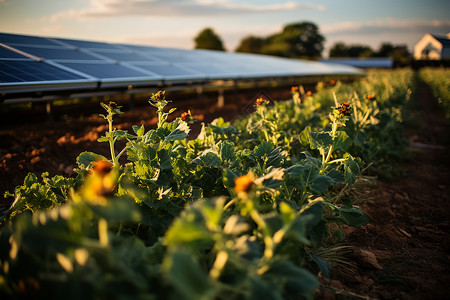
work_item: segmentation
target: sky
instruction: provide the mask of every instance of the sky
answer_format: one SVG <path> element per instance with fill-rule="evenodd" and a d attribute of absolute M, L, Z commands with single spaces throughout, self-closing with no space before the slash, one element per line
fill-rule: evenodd
<path fill-rule="evenodd" d="M 377 50 L 382 42 L 390 42 L 394 44 L 406 44 L 412 52 L 415 43 L 426 33 L 445 36 L 450 30 L 450 0 L 323 0 L 313 1 L 269 0 L 110 0 L 0 0 L 0 32 L 100 41 L 118 43 L 137 44 L 188 49 L 194 49 L 194 37 L 204 28 L 210 27 L 219 35 L 228 51 L 234 51 L 242 39 L 250 35 L 264 37 L 281 31 L 285 25 L 305 21 L 315 23 L 326 40 L 323 56 L 327 56 L 329 47 L 339 41 L 349 44 L 358 44 L 367 45 Z"/>

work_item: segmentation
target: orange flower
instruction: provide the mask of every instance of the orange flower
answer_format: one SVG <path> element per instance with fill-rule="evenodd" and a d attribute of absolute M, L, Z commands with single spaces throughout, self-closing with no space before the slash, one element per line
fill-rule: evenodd
<path fill-rule="evenodd" d="M 158 91 L 155 95 L 154 93 L 154 98 L 157 100 L 163 100 L 165 96 L 165 91 Z"/>
<path fill-rule="evenodd" d="M 334 80 L 330 80 L 330 85 L 335 85 L 336 83 L 336 81 Z"/>
<path fill-rule="evenodd" d="M 111 109 L 116 109 L 117 108 L 117 104 L 115 102 L 111 101 L 110 101 L 108 105 Z"/>
<path fill-rule="evenodd" d="M 291 88 L 291 92 L 297 92 L 299 88 L 297 87 L 299 86 L 294 86 L 292 87 Z"/>
<path fill-rule="evenodd" d="M 190 120 L 190 116 L 189 112 L 183 112 L 180 117 L 181 120 L 187 122 Z"/>
<path fill-rule="evenodd" d="M 310 92 L 309 90 L 306 94 L 306 96 L 310 97 L 312 94 L 311 90 Z"/>
<path fill-rule="evenodd" d="M 245 174 L 247 175 L 240 176 L 235 179 L 235 192 L 238 193 L 243 192 L 249 192 L 253 184 L 253 180 L 251 176 L 249 174 Z"/>
<path fill-rule="evenodd" d="M 256 99 L 256 105 L 258 105 L 258 106 L 263 104 L 265 101 L 263 98 L 260 98 Z"/>
<path fill-rule="evenodd" d="M 367 95 L 367 100 L 375 100 L 375 96 L 370 94 L 371 95 Z"/>
<path fill-rule="evenodd" d="M 350 114 L 351 108 L 349 103 L 347 102 L 343 102 L 339 108 L 338 107 L 339 113 L 343 116 L 349 116 Z"/>
<path fill-rule="evenodd" d="M 97 160 L 95 164 L 92 169 L 93 169 L 94 173 L 103 177 L 110 173 L 111 172 L 113 167 L 111 163 L 109 161 L 105 160 Z"/>

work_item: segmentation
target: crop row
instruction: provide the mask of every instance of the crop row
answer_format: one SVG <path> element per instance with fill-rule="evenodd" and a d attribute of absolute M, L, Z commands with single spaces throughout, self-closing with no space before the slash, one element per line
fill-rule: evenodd
<path fill-rule="evenodd" d="M 169 123 L 167 118 L 175 109 L 166 111 L 167 100 L 163 91 L 154 94 L 148 102 L 158 110 L 158 125 L 152 129 L 134 125 L 132 133 L 114 128 L 114 116 L 122 112 L 116 103 L 102 104 L 109 129 L 98 141 L 108 144 L 111 150 L 110 159 L 91 152 L 82 152 L 77 159 L 77 178 L 51 177 L 44 173 L 41 181 L 35 174 L 29 174 L 10 196 L 15 198 L 14 205 L 3 214 L 0 236 L 0 293 L 10 297 L 93 298 L 200 299 L 294 299 L 311 296 L 319 286 L 319 277 L 330 277 L 334 259 L 329 258 L 335 243 L 343 239 L 342 225 L 360 226 L 368 222 L 367 218 L 354 204 L 358 183 L 366 180 L 361 171 L 387 176 L 395 171 L 392 161 L 400 157 L 406 142 L 402 136 L 404 109 L 415 85 L 412 71 L 369 73 L 366 79 L 350 84 L 331 82 L 326 86 L 319 84 L 315 95 L 303 90 L 302 86 L 292 87 L 292 100 L 271 103 L 268 99 L 257 98 L 252 114 L 231 124 L 220 118 L 204 126 L 196 139 L 187 140 L 193 118 L 188 111 Z M 126 140 L 123 150 L 116 147 L 118 140 Z M 127 163 L 119 163 L 125 156 Z"/>
<path fill-rule="evenodd" d="M 444 108 L 446 117 L 448 120 L 450 117 L 450 70 L 446 69 L 434 69 L 429 68 L 425 69 L 421 69 L 419 73 L 420 79 L 424 81 L 431 89 L 433 95 Z"/>

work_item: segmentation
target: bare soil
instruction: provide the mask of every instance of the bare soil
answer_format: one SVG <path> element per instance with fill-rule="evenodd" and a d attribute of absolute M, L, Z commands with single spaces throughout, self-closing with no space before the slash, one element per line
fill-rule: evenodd
<path fill-rule="evenodd" d="M 416 125 L 404 131 L 411 143 L 408 158 L 398 166 L 404 170 L 403 175 L 391 180 L 380 179 L 375 187 L 370 189 L 359 206 L 371 218 L 371 223 L 359 228 L 346 228 L 347 237 L 343 244 L 351 247 L 345 258 L 355 263 L 351 266 L 337 266 L 333 271 L 332 280 L 323 279 L 323 286 L 317 294 L 318 299 L 448 299 L 450 276 L 449 268 L 450 256 L 450 242 L 448 236 L 450 229 L 449 190 L 448 123 L 445 119 L 443 111 L 434 100 L 427 86 L 421 86 L 418 91 Z M 0 193 L 13 190 L 15 186 L 20 185 L 29 171 L 39 175 L 43 172 L 72 176 L 76 158 L 81 151 L 91 151 L 108 156 L 108 144 L 95 141 L 106 131 L 105 120 L 95 115 L 102 112 L 98 103 L 56 108 L 56 120 L 51 124 L 44 123 L 45 116 L 44 107 L 36 107 L 29 111 L 2 111 L 0 117 Z M 203 95 L 202 100 L 189 98 L 183 99 L 169 93 L 166 97 L 179 100 L 171 104 L 178 108 L 174 117 L 189 109 L 199 122 L 194 126 L 191 136 L 195 137 L 199 130 L 201 122 L 208 123 L 220 116 L 227 120 L 232 120 L 251 111 L 253 101 L 262 94 L 277 99 L 286 99 L 290 94 L 277 91 L 266 92 L 254 89 L 243 94 L 227 94 L 224 108 L 217 108 L 215 94 Z M 116 127 L 131 131 L 131 126 L 143 124 L 148 128 L 156 125 L 155 109 L 142 101 L 137 101 L 135 109 L 117 117 L 115 121 Z M 0 205 L 9 205 L 12 199 L 2 199 Z"/>

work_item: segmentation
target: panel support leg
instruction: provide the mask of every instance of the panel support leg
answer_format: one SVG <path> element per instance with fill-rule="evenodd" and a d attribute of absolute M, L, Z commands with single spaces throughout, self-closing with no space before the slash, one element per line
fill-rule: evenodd
<path fill-rule="evenodd" d="M 219 108 L 223 108 L 224 106 L 224 90 L 223 88 L 219 88 L 218 93 L 218 102 L 217 104 Z"/>
<path fill-rule="evenodd" d="M 197 97 L 199 101 L 202 100 L 203 94 L 203 87 L 200 85 L 199 84 L 196 88 Z"/>
<path fill-rule="evenodd" d="M 50 101 L 46 103 L 46 119 L 47 123 L 53 123 L 54 119 L 53 104 L 54 103 Z"/>
<path fill-rule="evenodd" d="M 130 94 L 129 97 L 129 106 L 128 108 L 130 111 L 134 109 L 135 107 L 135 98 L 134 94 Z"/>

